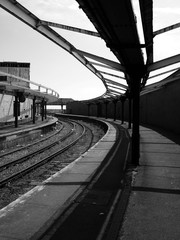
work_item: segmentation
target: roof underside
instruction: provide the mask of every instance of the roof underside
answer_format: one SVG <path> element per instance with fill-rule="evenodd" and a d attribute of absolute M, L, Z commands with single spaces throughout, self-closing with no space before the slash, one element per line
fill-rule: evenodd
<path fill-rule="evenodd" d="M 139 6 L 141 17 L 143 33 L 144 41 L 145 42 L 141 43 L 139 38 L 138 31 L 137 22 L 136 18 L 132 4 L 130 0 L 113 1 L 97 0 L 77 0 L 80 6 L 85 13 L 93 24 L 102 38 L 106 43 L 106 44 L 114 54 L 125 69 L 124 73 L 126 77 L 127 83 L 130 87 L 132 81 L 133 81 L 130 75 L 132 76 L 132 72 L 138 71 L 142 79 L 141 85 L 144 86 L 149 74 L 147 70 L 148 69 L 148 65 L 153 63 L 153 16 L 152 12 L 153 8 L 152 0 L 139 0 Z M 147 58 L 145 60 L 143 56 L 142 48 L 145 48 Z M 115 96 L 117 96 L 117 92 L 114 92 Z"/>
<path fill-rule="evenodd" d="M 136 64 L 137 65 L 144 65 L 144 62 L 140 45 L 137 29 L 136 22 L 136 18 L 132 8 L 131 1 L 127 0 L 115 1 L 93 0 L 87 0 L 85 1 L 81 0 L 77 0 L 83 10 L 92 22 L 96 28 L 100 35 L 105 41 L 107 45 L 115 55 L 121 63 L 124 66 Z"/>
<path fill-rule="evenodd" d="M 97 32 L 91 32 L 90 35 L 99 36 L 105 41 L 106 45 L 113 53 L 116 57 L 118 61 L 114 61 L 78 49 L 65 39 L 53 29 L 49 26 L 56 26 L 61 24 L 49 23 L 40 19 L 16 1 L 14 0 L 0 0 L 0 6 L 13 15 L 49 39 L 68 52 L 99 78 L 103 83 L 107 91 L 101 96 L 94 99 L 90 99 L 89 101 L 95 100 L 111 99 L 118 98 L 128 90 L 131 90 L 132 83 L 136 84 L 137 79 L 133 77 L 135 73 L 140 75 L 138 76 L 141 80 L 141 90 L 146 92 L 149 86 L 145 87 L 147 79 L 154 77 L 149 75 L 152 71 L 172 65 L 180 62 L 180 54 L 155 62 L 153 60 L 153 37 L 161 33 L 166 31 L 166 28 L 153 33 L 153 4 L 152 0 L 141 0 L 135 2 L 139 4 L 138 6 L 132 5 L 135 1 L 127 0 L 118 1 L 118 0 L 109 1 L 105 0 L 76 0 L 79 4 L 79 5 L 96 28 Z M 141 43 L 139 37 L 139 26 L 142 25 Z M 173 75 L 173 80 L 176 79 L 179 74 L 178 72 Z M 140 19 L 137 13 L 138 8 L 140 13 Z M 76 29 L 81 32 L 86 30 Z M 175 24 L 179 26 L 180 24 Z"/>

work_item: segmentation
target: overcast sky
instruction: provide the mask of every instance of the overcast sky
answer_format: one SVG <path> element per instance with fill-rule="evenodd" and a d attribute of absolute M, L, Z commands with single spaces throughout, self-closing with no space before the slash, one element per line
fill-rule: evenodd
<path fill-rule="evenodd" d="M 51 88 L 58 92 L 61 97 L 66 97 L 79 100 L 93 98 L 103 94 L 105 89 L 101 81 L 78 61 L 68 53 L 52 42 L 0 8 L 0 27 L 1 31 L 0 46 L 0 61 L 30 62 L 31 66 L 31 80 Z M 76 0 L 19 0 L 20 3 L 42 20 L 50 21 L 95 31 L 85 14 L 78 7 Z M 99 38 L 85 35 L 64 30 L 56 29 L 56 31 L 73 44 L 76 48 L 81 49 L 112 60 L 118 61 L 106 46 L 103 40 Z M 167 26 L 180 22 L 180 0 L 153 0 L 154 10 L 153 16 L 154 20 L 154 31 Z M 154 37 L 154 60 L 156 61 L 171 56 L 175 55 L 180 53 L 180 28 Z M 131 1 L 136 6 L 136 0 Z"/>

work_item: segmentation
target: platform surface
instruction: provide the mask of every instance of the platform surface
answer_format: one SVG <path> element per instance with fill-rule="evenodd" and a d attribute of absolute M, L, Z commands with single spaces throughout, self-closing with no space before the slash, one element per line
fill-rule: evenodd
<path fill-rule="evenodd" d="M 180 240 L 180 145 L 177 144 L 159 133 L 144 127 L 140 127 L 140 139 L 141 145 L 140 149 L 141 153 L 140 160 L 140 166 L 134 169 L 132 190 L 126 214 L 124 220 L 123 226 L 119 234 L 119 240 Z"/>
<path fill-rule="evenodd" d="M 118 240 L 157 240 L 180 240 L 180 227 L 179 229 L 180 218 L 180 146 L 163 135 L 148 128 L 140 127 L 141 156 L 139 166 L 133 169 L 132 175 L 133 175 L 132 189 L 129 200 L 122 227 L 119 233 Z M 0 211 L 0 239 L 5 240 L 10 240 L 14 239 L 18 240 L 31 239 L 41 233 L 64 209 L 68 205 L 89 182 L 92 176 L 107 154 L 114 143 L 116 136 L 115 129 L 111 126 L 105 137 L 89 151 L 83 155 L 63 170 L 51 177 L 46 182 L 37 184 L 31 191 L 19 198 L 19 199 Z M 103 190 L 107 183 L 103 183 Z M 123 125 L 126 129 L 127 124 Z"/>
<path fill-rule="evenodd" d="M 87 152 L 63 169 L 55 174 L 44 182 L 38 184 L 31 190 L 4 208 L 0 210 L 0 240 L 10 240 L 14 239 L 18 240 L 33 239 L 35 238 L 47 229 L 48 225 L 52 223 L 57 216 L 73 201 L 76 196 L 89 181 L 114 144 L 116 137 L 116 129 L 109 123 L 109 129 L 104 137 Z"/>
<path fill-rule="evenodd" d="M 42 121 L 40 117 L 36 120 L 35 124 L 32 123 L 32 121 L 26 122 L 28 123 L 21 124 L 20 123 L 16 129 L 14 125 L 12 125 L 8 126 L 8 124 L 6 128 L 4 128 L 0 129 L 0 138 L 2 138 L 14 135 L 15 134 L 21 133 L 29 131 L 33 131 L 33 130 L 45 127 L 56 123 L 57 122 L 57 118 L 52 117 L 48 117 Z"/>

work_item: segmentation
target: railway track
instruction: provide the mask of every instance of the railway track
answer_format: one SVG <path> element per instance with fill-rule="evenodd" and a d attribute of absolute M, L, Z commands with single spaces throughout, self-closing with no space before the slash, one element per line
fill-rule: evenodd
<path fill-rule="evenodd" d="M 72 122 L 72 123 L 69 124 L 73 124 L 73 129 L 72 129 L 64 136 L 50 144 L 48 146 L 42 147 L 39 149 L 24 156 L 7 163 L 4 164 L 0 166 L 1 176 L 5 175 L 7 176 L 1 179 L 0 177 L 0 186 L 2 186 L 6 184 L 14 179 L 17 179 L 18 177 L 22 177 L 22 175 L 26 174 L 45 163 L 51 160 L 58 155 L 67 150 L 72 146 L 83 136 L 85 132 L 85 128 L 83 125 L 79 124 L 79 125 Z M 64 141 L 69 137 L 73 135 L 77 126 L 82 128 L 83 129 L 81 135 L 77 134 L 77 136 L 69 143 L 62 147 L 56 146 L 57 144 L 58 145 Z M 44 153 L 42 158 L 38 155 L 42 153 Z M 47 153 L 51 148 L 50 154 Z M 24 163 L 28 161 L 30 162 L 25 164 Z M 46 154 L 49 156 L 44 157 Z M 57 147 L 56 148 L 52 148 L 55 146 Z M 17 169 L 19 170 L 13 170 L 15 169 L 13 168 Z M 76 133 L 78 132 L 77 130 Z"/>
<path fill-rule="evenodd" d="M 72 121 L 67 121 L 62 125 L 66 124 L 66 126 L 60 128 L 58 131 L 61 135 L 61 136 L 57 137 L 59 134 L 55 133 L 56 139 L 52 142 L 37 150 L 29 153 L 25 155 L 7 162 L 8 161 L 2 162 L 3 157 L 1 157 L 0 166 L 0 194 L 1 198 L 0 203 L 0 207 L 4 207 L 6 205 L 10 202 L 16 199 L 17 197 L 33 187 L 34 182 L 40 182 L 65 167 L 79 156 L 95 143 L 94 136 L 98 129 L 93 130 L 92 126 L 88 126 L 88 124 Z M 62 137 L 62 131 L 62 130 L 63 129 L 64 133 Z M 30 148 L 35 145 L 32 144 L 32 146 L 28 148 Z M 8 155 L 5 155 L 4 158 L 8 156 Z M 36 142 L 35 146 L 38 144 Z M 69 127 L 67 127 L 68 123 Z M 11 152 L 10 156 L 12 156 Z"/>
<path fill-rule="evenodd" d="M 1 159 L 9 155 L 10 156 L 12 157 L 12 154 L 14 154 L 21 151 L 22 152 L 24 150 L 30 149 L 32 146 L 40 144 L 55 136 L 61 132 L 63 130 L 64 126 L 62 122 L 58 121 L 58 124 L 59 126 L 57 130 L 51 134 L 50 134 L 47 136 L 39 140 L 35 141 L 34 141 L 31 143 L 24 146 L 18 147 L 16 147 L 16 148 L 5 152 L 0 154 L 0 159 Z"/>

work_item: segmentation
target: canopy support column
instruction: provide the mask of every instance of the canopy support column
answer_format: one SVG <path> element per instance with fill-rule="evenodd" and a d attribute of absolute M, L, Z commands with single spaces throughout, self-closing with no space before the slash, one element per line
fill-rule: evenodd
<path fill-rule="evenodd" d="M 133 106 L 133 119 L 132 136 L 132 163 L 135 165 L 139 165 L 140 149 L 140 141 L 139 124 L 140 104 L 140 87 L 141 77 L 137 74 L 136 74 L 133 79 L 132 82 L 132 88 Z"/>
<path fill-rule="evenodd" d="M 33 100 L 33 107 L 32 111 L 33 115 L 33 124 L 35 124 L 35 119 L 36 109 L 36 105 L 35 100 L 36 102 L 36 97 L 34 97 Z"/>
<path fill-rule="evenodd" d="M 107 120 L 108 112 L 108 101 L 105 101 L 105 117 Z"/>
<path fill-rule="evenodd" d="M 131 112 L 132 104 L 131 97 L 128 98 L 129 106 L 129 117 L 128 128 L 131 129 Z"/>
<path fill-rule="evenodd" d="M 125 95 L 121 95 L 120 97 L 121 105 L 121 124 L 124 124 L 124 105 L 126 98 L 126 96 Z"/>
<path fill-rule="evenodd" d="M 44 116 L 46 120 L 47 118 L 47 102 L 48 101 L 44 100 Z"/>
<path fill-rule="evenodd" d="M 88 116 L 90 116 L 90 108 L 91 104 L 89 103 L 87 104 L 88 108 Z"/>
<path fill-rule="evenodd" d="M 96 103 L 97 109 L 97 117 L 101 117 L 101 106 L 100 102 L 98 102 Z"/>
<path fill-rule="evenodd" d="M 18 115 L 19 109 L 19 103 L 17 93 L 15 96 L 14 106 L 14 110 L 15 124 L 15 128 L 19 127 L 18 126 L 18 117 L 19 113 Z"/>
<path fill-rule="evenodd" d="M 116 111 L 117 99 L 115 99 L 114 101 L 113 99 L 114 107 L 114 121 L 116 121 Z"/>
<path fill-rule="evenodd" d="M 41 103 L 41 118 L 43 122 L 44 120 L 44 100 L 42 100 Z"/>

